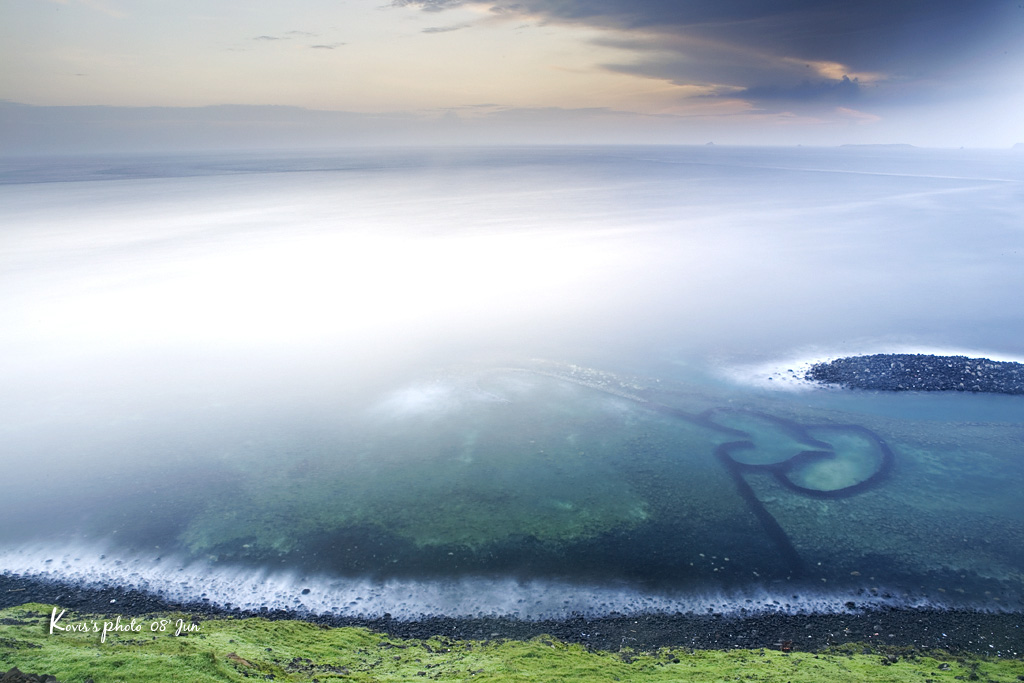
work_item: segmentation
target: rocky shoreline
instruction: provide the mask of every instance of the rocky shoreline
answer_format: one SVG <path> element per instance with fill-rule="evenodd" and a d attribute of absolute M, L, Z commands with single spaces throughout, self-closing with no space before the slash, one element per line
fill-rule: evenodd
<path fill-rule="evenodd" d="M 327 626 L 363 626 L 395 637 L 421 639 L 437 636 L 476 640 L 523 640 L 546 634 L 567 643 L 579 643 L 591 649 L 617 651 L 626 646 L 640 652 L 665 647 L 708 649 L 763 648 L 799 651 L 812 651 L 849 642 L 879 647 L 907 647 L 981 653 L 992 656 L 1021 658 L 1024 654 L 1024 629 L 1019 612 L 996 613 L 960 609 L 864 608 L 850 602 L 846 612 L 826 614 L 758 613 L 739 617 L 720 614 L 675 614 L 611 615 L 599 618 L 571 617 L 563 620 L 525 621 L 508 618 L 458 618 L 434 617 L 416 621 L 347 618 L 282 611 L 251 612 L 220 608 L 207 603 L 173 603 L 147 593 L 113 587 L 95 588 L 0 574 L 0 608 L 34 602 L 51 604 L 82 613 L 129 617 L 171 611 L 187 612 L 199 618 L 243 618 L 257 616 L 273 620 L 299 619 Z"/>
<path fill-rule="evenodd" d="M 805 380 L 851 388 L 887 391 L 941 391 L 978 392 L 1024 395 L 1024 364 L 961 356 L 943 356 L 924 354 L 875 354 L 840 358 L 812 365 L 805 375 Z"/>

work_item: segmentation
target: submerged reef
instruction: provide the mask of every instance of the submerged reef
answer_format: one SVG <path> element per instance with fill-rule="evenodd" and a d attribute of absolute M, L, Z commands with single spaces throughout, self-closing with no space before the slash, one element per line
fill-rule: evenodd
<path fill-rule="evenodd" d="M 876 354 L 841 358 L 812 365 L 805 375 L 806 380 L 852 388 L 891 391 L 959 391 L 997 393 L 1019 395 L 1024 394 L 1024 364 L 961 356 L 940 356 L 924 354 Z"/>

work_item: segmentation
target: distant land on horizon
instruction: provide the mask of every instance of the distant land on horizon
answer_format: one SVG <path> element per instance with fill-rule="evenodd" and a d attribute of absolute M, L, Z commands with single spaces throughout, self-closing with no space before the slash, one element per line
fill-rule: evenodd
<path fill-rule="evenodd" d="M 917 149 L 918 146 L 906 143 L 848 143 L 840 145 L 840 147 L 871 148 L 904 149 Z"/>
<path fill-rule="evenodd" d="M 280 150 L 316 149 L 357 146 L 570 144 L 841 147 L 892 149 L 928 149 L 911 143 L 853 142 L 777 139 L 754 140 L 716 135 L 710 143 L 706 131 L 683 117 L 667 115 L 654 116 L 605 108 L 506 108 L 471 114 L 449 111 L 361 112 L 322 110 L 286 105 L 251 105 L 229 104 L 190 107 L 81 105 L 54 106 L 25 104 L 0 99 L 0 156 L 20 156 L 91 153 Z M 1020 142 L 1013 149 L 1024 148 Z"/>

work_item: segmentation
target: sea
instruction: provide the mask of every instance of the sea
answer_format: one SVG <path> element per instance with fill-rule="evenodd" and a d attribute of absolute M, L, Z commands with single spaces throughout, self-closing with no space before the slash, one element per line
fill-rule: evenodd
<path fill-rule="evenodd" d="M 135 589 L 171 600 L 238 609 L 413 620 L 431 616 L 543 619 L 647 613 L 827 613 L 892 606 L 1022 612 L 1024 603 L 1024 396 L 961 392 L 880 392 L 816 385 L 803 377 L 812 363 L 866 353 L 923 353 L 1024 361 L 1024 154 L 1015 151 L 869 146 L 824 148 L 557 146 L 392 149 L 0 159 L 0 574 L 75 585 Z"/>

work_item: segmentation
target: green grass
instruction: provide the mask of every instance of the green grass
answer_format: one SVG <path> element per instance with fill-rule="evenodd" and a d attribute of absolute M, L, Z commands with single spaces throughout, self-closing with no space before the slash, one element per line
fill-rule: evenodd
<path fill-rule="evenodd" d="M 743 681 L 804 683 L 868 681 L 938 683 L 973 680 L 1014 683 L 1024 679 L 1024 660 L 998 659 L 939 651 L 891 650 L 863 653 L 863 646 L 848 646 L 818 653 L 765 650 L 692 650 L 681 648 L 642 652 L 626 649 L 616 652 L 591 651 L 544 636 L 528 640 L 469 641 L 441 638 L 402 640 L 361 628 L 327 628 L 303 622 L 221 618 L 200 620 L 184 614 L 156 614 L 134 619 L 140 631 L 108 633 L 101 643 L 101 631 L 49 632 L 54 605 L 28 604 L 0 611 L 0 668 L 5 671 L 15 665 L 24 672 L 53 674 L 63 683 L 78 683 L 90 678 L 97 683 L 164 681 L 398 681 L 428 680 L 497 682 L 622 681 L 678 682 Z M 66 612 L 57 625 L 102 626 L 109 618 Z M 178 619 L 187 626 L 195 623 L 194 631 L 175 636 Z M 167 620 L 164 631 L 159 630 L 160 619 Z"/>

